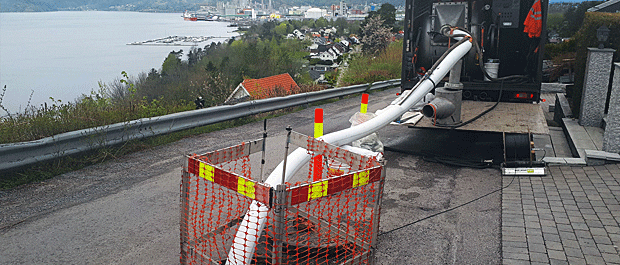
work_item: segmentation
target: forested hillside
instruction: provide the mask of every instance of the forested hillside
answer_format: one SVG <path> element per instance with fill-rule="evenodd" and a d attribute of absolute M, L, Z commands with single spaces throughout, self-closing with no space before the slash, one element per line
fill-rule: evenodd
<path fill-rule="evenodd" d="M 213 0 L 109 0 L 0 0 L 0 12 L 39 12 L 52 11 L 75 10 L 113 10 L 136 11 L 169 12 L 182 12 L 185 10 L 197 10 L 200 4 L 206 4 L 215 5 L 217 1 Z M 272 0 L 273 6 L 280 7 L 308 5 L 315 6 L 330 6 L 333 4 L 338 4 L 340 0 Z M 405 0 L 383 0 L 376 3 L 389 3 L 398 6 L 404 5 Z M 369 1 L 363 0 L 347 0 L 346 2 L 349 6 L 366 4 Z"/>

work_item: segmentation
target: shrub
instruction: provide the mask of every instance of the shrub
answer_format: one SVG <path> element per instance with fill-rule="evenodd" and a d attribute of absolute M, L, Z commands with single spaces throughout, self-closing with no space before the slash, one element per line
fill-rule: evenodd
<path fill-rule="evenodd" d="M 385 51 L 375 56 L 359 54 L 352 57 L 349 67 L 345 72 L 342 78 L 341 83 L 343 86 L 373 82 L 386 80 L 400 78 L 402 63 L 402 41 L 391 42 Z"/>

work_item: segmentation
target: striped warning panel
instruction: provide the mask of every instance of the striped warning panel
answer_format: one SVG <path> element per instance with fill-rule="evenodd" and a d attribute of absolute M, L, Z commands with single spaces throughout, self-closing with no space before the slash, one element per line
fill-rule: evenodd
<path fill-rule="evenodd" d="M 380 180 L 381 176 L 381 167 L 375 167 L 370 169 L 349 174 L 331 178 L 321 181 L 314 182 L 308 185 L 299 186 L 290 188 L 291 198 L 290 205 L 294 205 L 327 196 L 350 189 L 360 187 Z"/>
<path fill-rule="evenodd" d="M 200 161 L 193 157 L 188 157 L 188 172 L 203 179 L 214 183 L 236 192 L 251 199 L 253 199 L 268 205 L 270 204 L 270 187 L 267 186 L 252 180 L 223 170 L 215 166 Z"/>

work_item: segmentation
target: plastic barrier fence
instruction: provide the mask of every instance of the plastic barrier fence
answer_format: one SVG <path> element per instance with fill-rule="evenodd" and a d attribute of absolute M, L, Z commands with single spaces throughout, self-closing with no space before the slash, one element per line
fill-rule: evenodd
<path fill-rule="evenodd" d="M 252 264 L 372 264 L 379 224 L 380 204 L 385 176 L 382 162 L 372 157 L 362 156 L 322 142 L 310 137 L 293 132 L 289 141 L 317 155 L 323 155 L 324 167 L 315 167 L 311 161 L 308 166 L 307 180 L 272 187 L 250 178 L 252 170 L 261 170 L 251 167 L 250 154 L 261 151 L 262 140 L 250 142 L 204 154 L 189 156 L 183 171 L 181 187 L 181 217 L 180 226 L 181 264 L 223 264 L 227 257 L 240 223 L 254 200 L 268 208 L 268 218 L 252 254 L 244 255 L 252 258 Z M 318 168 L 322 169 L 321 179 L 313 182 L 314 172 Z M 248 238 L 258 233 L 248 233 Z"/>

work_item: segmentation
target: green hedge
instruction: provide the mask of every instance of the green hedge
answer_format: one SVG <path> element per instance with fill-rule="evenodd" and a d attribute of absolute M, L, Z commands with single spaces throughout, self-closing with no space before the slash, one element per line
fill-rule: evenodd
<path fill-rule="evenodd" d="M 613 61 L 616 62 L 620 61 L 620 13 L 609 13 L 587 12 L 582 26 L 578 32 L 574 35 L 576 50 L 575 73 L 575 84 L 573 88 L 567 92 L 571 100 L 572 113 L 578 116 L 580 112 L 581 97 L 584 83 L 587 55 L 587 47 L 598 47 L 599 44 L 596 35 L 598 28 L 603 25 L 607 26 L 610 30 L 609 38 L 604 48 L 611 48 L 616 50 Z"/>
<path fill-rule="evenodd" d="M 565 54 L 570 53 L 574 53 L 575 51 L 575 43 L 574 39 L 570 39 L 570 40 L 558 43 L 547 43 L 545 46 L 545 51 L 544 58 L 547 60 L 551 60 L 555 58 L 560 57 Z"/>

